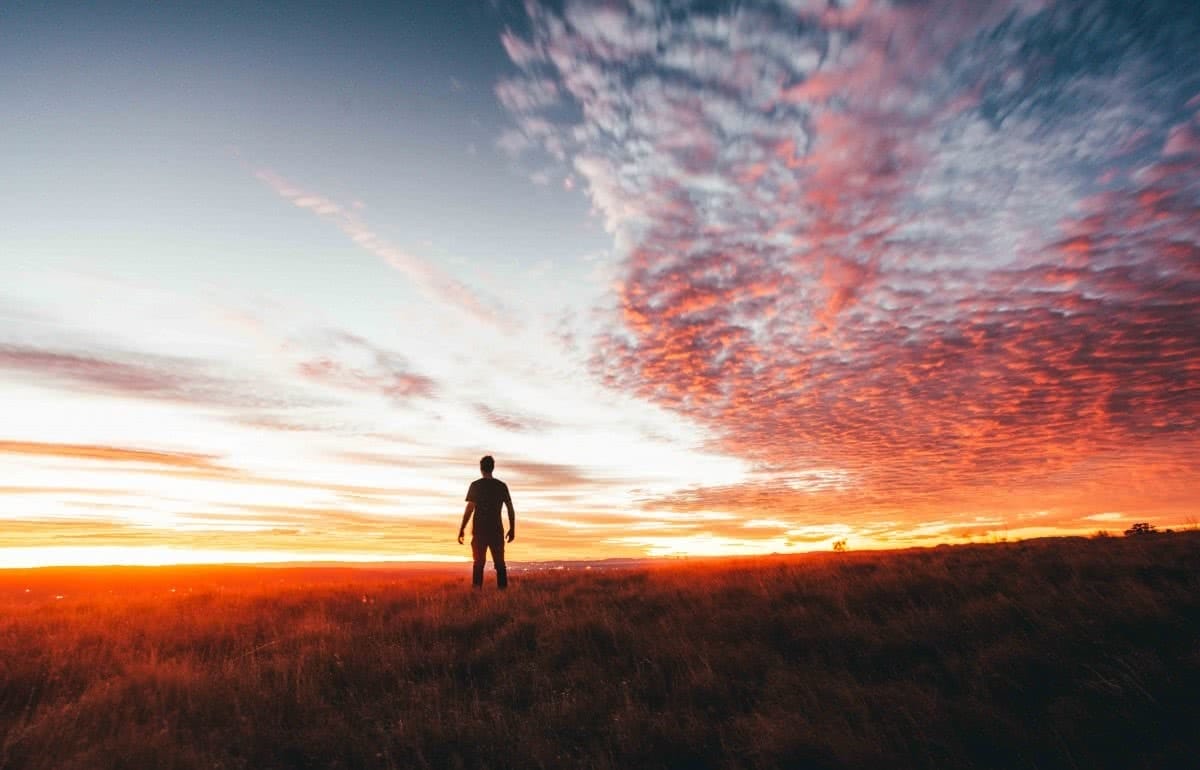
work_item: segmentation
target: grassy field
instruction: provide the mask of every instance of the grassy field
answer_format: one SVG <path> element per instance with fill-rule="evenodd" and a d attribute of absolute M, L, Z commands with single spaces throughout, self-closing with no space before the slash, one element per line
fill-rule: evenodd
<path fill-rule="evenodd" d="M 361 570 L 193 568 L 0 572 L 0 768 L 107 768 L 716 767 L 1191 768 L 1200 752 L 1200 533 L 1122 538 L 1051 540 L 888 553 L 847 553 L 632 569 L 515 573 L 507 591 L 469 591 L 469 564 L 452 574 Z"/>

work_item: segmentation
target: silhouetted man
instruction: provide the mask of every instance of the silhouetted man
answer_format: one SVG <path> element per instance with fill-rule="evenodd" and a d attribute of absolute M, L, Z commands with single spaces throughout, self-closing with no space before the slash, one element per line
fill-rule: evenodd
<path fill-rule="evenodd" d="M 515 537 L 515 513 L 507 485 L 492 476 L 495 462 L 489 454 L 480 460 L 481 478 L 471 483 L 466 496 L 466 504 L 458 536 L 458 542 L 462 544 L 467 523 L 474 513 L 471 546 L 474 559 L 472 581 L 474 589 L 482 587 L 487 550 L 491 551 L 499 589 L 507 588 L 507 578 L 504 551 L 505 541 L 512 542 Z M 501 505 L 507 506 L 509 526 L 506 538 L 503 529 L 501 515 Z"/>

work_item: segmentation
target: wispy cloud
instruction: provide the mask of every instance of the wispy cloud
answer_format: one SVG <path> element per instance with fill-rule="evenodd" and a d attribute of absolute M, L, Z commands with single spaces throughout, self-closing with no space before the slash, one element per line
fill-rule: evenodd
<path fill-rule="evenodd" d="M 436 388 L 433 380 L 416 372 L 405 358 L 396 352 L 384 349 L 359 336 L 339 331 L 324 333 L 317 342 L 310 341 L 305 355 L 296 368 L 298 373 L 307 380 L 329 386 L 373 393 L 403 404 L 413 399 L 431 396 Z"/>
<path fill-rule="evenodd" d="M 466 285 L 447 274 L 434 264 L 391 243 L 366 224 L 356 206 L 344 205 L 321 195 L 306 191 L 270 170 L 263 169 L 256 172 L 255 176 L 282 198 L 298 208 L 306 210 L 333 224 L 359 247 L 379 258 L 407 277 L 428 297 L 468 313 L 485 322 L 504 328 L 511 326 L 511 320 L 504 314 L 496 311 L 498 300 L 487 296 L 480 290 Z"/>
<path fill-rule="evenodd" d="M 535 431 L 544 431 L 552 427 L 552 423 L 545 419 L 511 409 L 499 409 L 485 404 L 479 403 L 474 405 L 476 412 L 488 423 L 503 430 L 520 432 Z"/>
<path fill-rule="evenodd" d="M 211 470 L 220 468 L 214 455 L 113 446 L 0 440 L 0 454 L 62 458 L 77 460 L 93 460 L 105 462 L 136 463 L 163 466 Z"/>
<path fill-rule="evenodd" d="M 237 408 L 263 408 L 282 407 L 304 403 L 305 399 L 291 390 L 267 387 L 251 376 L 232 376 L 220 372 L 217 363 L 194 358 L 90 346 L 87 350 L 24 344 L 0 343 L 0 370 L 31 381 L 57 384 L 85 392 L 142 398 L 188 404 Z"/>

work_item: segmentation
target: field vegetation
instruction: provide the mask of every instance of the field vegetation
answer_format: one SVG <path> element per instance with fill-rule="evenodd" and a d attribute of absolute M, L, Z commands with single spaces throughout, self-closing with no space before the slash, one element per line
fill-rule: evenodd
<path fill-rule="evenodd" d="M 469 590 L 469 564 L 455 571 L 205 568 L 0 571 L 0 768 L 708 768 L 1166 768 L 1194 766 L 1200 743 L 1200 533 L 1140 537 L 1048 540 L 879 553 L 850 552 L 605 570 L 514 571 L 509 592 Z"/>

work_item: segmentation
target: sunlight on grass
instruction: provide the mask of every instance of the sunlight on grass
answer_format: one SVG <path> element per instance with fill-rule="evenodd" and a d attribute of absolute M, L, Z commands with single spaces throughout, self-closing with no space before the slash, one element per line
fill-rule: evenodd
<path fill-rule="evenodd" d="M 1200 662 L 1193 643 L 1200 634 L 1200 534 L 1183 533 L 1132 538 L 1068 539 L 981 546 L 667 563 L 633 569 L 563 569 L 514 572 L 510 591 L 470 591 L 466 567 L 392 569 L 204 567 L 13 570 L 0 576 L 0 768 L 224 767 L 593 767 L 597 768 L 950 767 L 1060 767 L 1184 767 L 1196 754 Z"/>

